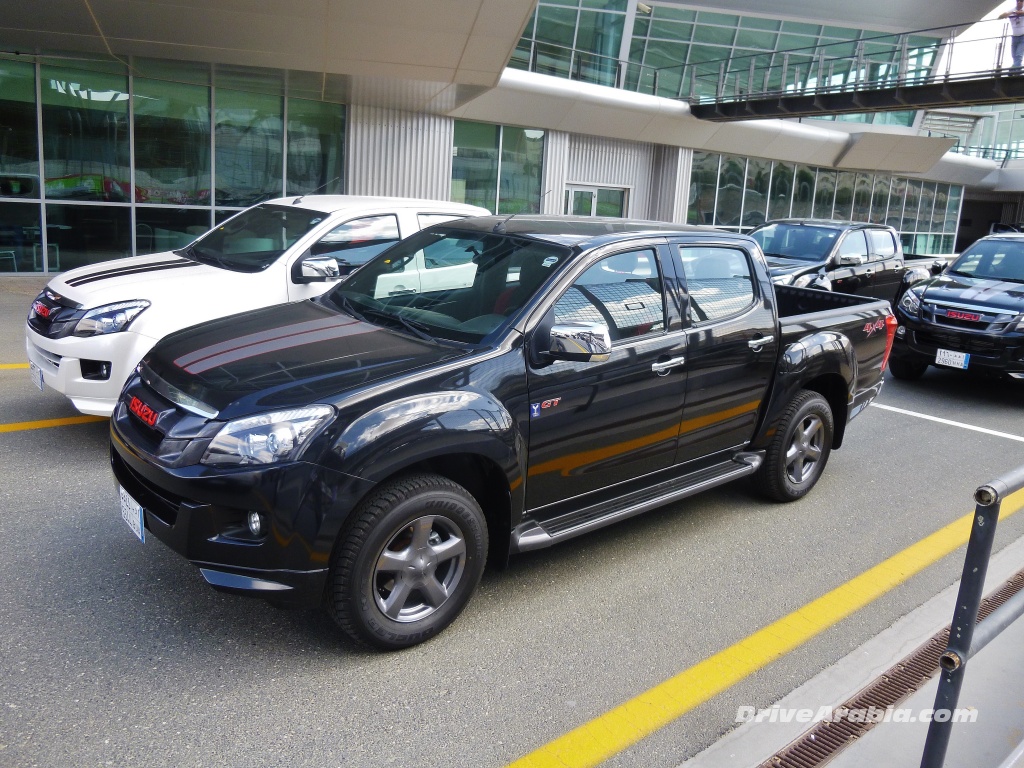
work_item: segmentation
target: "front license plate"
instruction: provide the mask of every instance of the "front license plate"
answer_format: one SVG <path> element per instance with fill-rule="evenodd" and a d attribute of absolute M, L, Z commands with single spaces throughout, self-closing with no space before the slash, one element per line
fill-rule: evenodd
<path fill-rule="evenodd" d="M 45 387 L 42 370 L 34 363 L 29 363 L 30 371 L 30 375 L 33 383 L 40 391 L 44 391 Z"/>
<path fill-rule="evenodd" d="M 127 524 L 141 542 L 145 543 L 145 530 L 143 518 L 143 510 L 141 506 L 124 488 L 119 486 L 120 498 L 120 505 L 122 517 Z"/>
<path fill-rule="evenodd" d="M 942 349 L 938 349 L 936 355 L 935 364 L 962 369 L 968 369 L 970 355 L 966 353 Z"/>

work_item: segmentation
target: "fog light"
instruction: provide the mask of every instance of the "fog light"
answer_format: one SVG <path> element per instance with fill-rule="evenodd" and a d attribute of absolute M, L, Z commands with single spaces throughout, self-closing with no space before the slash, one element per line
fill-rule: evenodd
<path fill-rule="evenodd" d="M 262 516 L 257 512 L 250 512 L 248 516 L 248 526 L 251 533 L 255 536 L 260 536 L 263 531 L 263 527 Z"/>
<path fill-rule="evenodd" d="M 899 326 L 896 331 L 896 335 L 899 337 L 904 337 L 906 334 L 906 328 L 903 326 Z"/>

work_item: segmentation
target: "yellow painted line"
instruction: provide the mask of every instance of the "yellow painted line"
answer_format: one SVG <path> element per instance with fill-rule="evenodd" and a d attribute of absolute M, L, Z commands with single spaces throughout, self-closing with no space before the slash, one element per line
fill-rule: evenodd
<path fill-rule="evenodd" d="M 598 765 L 665 726 L 836 624 L 967 543 L 974 515 L 973 511 L 806 605 L 662 683 L 552 741 L 511 764 L 508 768 L 587 768 Z M 1023 490 L 1007 497 L 1002 503 L 1000 519 L 1004 519 L 1020 510 L 1024 503 Z"/>
<path fill-rule="evenodd" d="M 0 433 L 23 431 L 81 424 L 107 420 L 107 417 L 95 416 L 78 416 L 65 418 L 4 424 L 0 424 Z"/>
<path fill-rule="evenodd" d="M 0 370 L 29 369 L 29 363 L 20 363 L 18 364 L 0 364 Z"/>

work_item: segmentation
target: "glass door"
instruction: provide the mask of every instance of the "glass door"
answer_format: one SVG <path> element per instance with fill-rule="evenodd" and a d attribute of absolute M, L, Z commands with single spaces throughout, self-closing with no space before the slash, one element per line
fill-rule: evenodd
<path fill-rule="evenodd" d="M 627 188 L 610 188 L 591 186 L 572 186 L 566 187 L 564 212 L 569 215 L 622 217 L 626 215 L 628 195 Z"/>

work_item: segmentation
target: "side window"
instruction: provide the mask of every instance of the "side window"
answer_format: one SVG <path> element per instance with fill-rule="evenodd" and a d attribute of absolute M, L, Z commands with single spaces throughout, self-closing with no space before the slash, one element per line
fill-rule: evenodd
<path fill-rule="evenodd" d="M 555 323 L 578 322 L 598 322 L 607 325 L 613 342 L 665 331 L 665 312 L 660 274 L 654 252 L 646 249 L 615 254 L 599 261 L 582 274 L 558 301 L 554 307 Z"/>
<path fill-rule="evenodd" d="M 312 255 L 330 255 L 350 265 L 361 265 L 378 253 L 400 239 L 398 221 L 394 213 L 353 219 L 336 227 L 311 247 Z"/>
<path fill-rule="evenodd" d="M 424 229 L 433 225 L 460 219 L 465 218 L 465 215 L 461 214 L 429 213 L 418 213 L 417 218 L 420 229 Z"/>
<path fill-rule="evenodd" d="M 867 235 L 872 252 L 883 258 L 894 256 L 897 252 L 896 244 L 892 234 L 886 230 L 867 230 Z"/>
<path fill-rule="evenodd" d="M 868 253 L 867 245 L 864 233 L 861 229 L 847 233 L 839 247 L 838 256 L 850 255 L 866 257 Z"/>
<path fill-rule="evenodd" d="M 753 303 L 755 296 L 752 272 L 749 260 L 742 250 L 724 247 L 700 247 L 680 246 L 678 253 L 688 289 L 693 322 L 697 324 L 716 321 L 741 312 Z"/>

